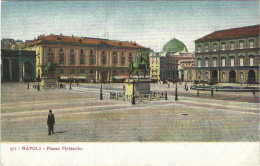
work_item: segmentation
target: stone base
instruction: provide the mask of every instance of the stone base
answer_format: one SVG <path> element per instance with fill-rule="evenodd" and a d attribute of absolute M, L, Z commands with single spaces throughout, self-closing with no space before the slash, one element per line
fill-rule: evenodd
<path fill-rule="evenodd" d="M 58 83 L 58 82 L 56 77 L 42 77 L 41 82 L 41 87 L 46 88 L 52 87 L 56 87 Z"/>
<path fill-rule="evenodd" d="M 132 95 L 133 93 L 133 88 L 134 86 L 134 91 L 135 95 L 147 94 L 150 93 L 150 83 L 151 83 L 150 79 L 138 79 L 140 80 L 134 79 L 129 79 L 125 81 L 126 85 L 125 86 L 125 94 L 128 95 Z"/>

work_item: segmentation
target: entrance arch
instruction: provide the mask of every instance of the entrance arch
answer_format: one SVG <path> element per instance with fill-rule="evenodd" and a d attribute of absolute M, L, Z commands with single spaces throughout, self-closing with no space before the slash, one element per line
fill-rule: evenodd
<path fill-rule="evenodd" d="M 32 80 L 33 78 L 33 68 L 32 64 L 28 61 L 24 63 L 23 68 L 23 73 L 24 81 Z"/>
<path fill-rule="evenodd" d="M 218 82 L 218 74 L 217 70 L 213 70 L 211 76 L 211 82 L 216 83 Z"/>
<path fill-rule="evenodd" d="M 18 60 L 13 60 L 12 63 L 12 80 L 15 81 L 19 81 L 19 64 Z"/>
<path fill-rule="evenodd" d="M 236 81 L 236 72 L 233 70 L 232 69 L 229 73 L 229 82 L 231 83 L 235 83 Z"/>
<path fill-rule="evenodd" d="M 248 83 L 250 84 L 254 84 L 255 82 L 255 71 L 253 70 L 249 70 L 248 75 Z"/>

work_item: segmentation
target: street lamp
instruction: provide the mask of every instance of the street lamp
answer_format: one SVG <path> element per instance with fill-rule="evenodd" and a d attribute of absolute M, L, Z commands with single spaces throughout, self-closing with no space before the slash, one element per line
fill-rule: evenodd
<path fill-rule="evenodd" d="M 38 92 L 40 89 L 40 84 L 39 86 L 40 77 L 40 73 L 38 73 L 38 87 L 37 85 Z"/>
<path fill-rule="evenodd" d="M 135 99 L 134 86 L 134 79 L 133 81 L 133 95 L 132 102 L 133 106 L 135 103 Z"/>
<path fill-rule="evenodd" d="M 27 89 L 29 89 L 29 79 L 28 80 L 27 79 L 28 83 Z"/>
<path fill-rule="evenodd" d="M 175 101 L 178 101 L 178 93 L 177 88 L 178 90 L 177 86 L 177 82 L 176 84 L 175 97 Z"/>
<path fill-rule="evenodd" d="M 100 96 L 100 100 L 103 100 L 102 87 L 102 81 L 101 79 L 101 83 Z"/>

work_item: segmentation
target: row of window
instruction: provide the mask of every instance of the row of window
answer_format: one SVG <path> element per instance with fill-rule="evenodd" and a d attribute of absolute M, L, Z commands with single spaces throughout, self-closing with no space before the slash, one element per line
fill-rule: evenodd
<path fill-rule="evenodd" d="M 80 49 L 80 55 L 84 55 L 84 52 L 91 51 L 89 52 L 91 56 L 92 55 L 94 54 L 94 50 L 88 50 Z M 48 50 L 49 51 L 48 54 L 53 54 L 54 48 L 49 47 Z M 113 51 L 112 54 L 112 55 L 116 56 L 119 55 L 120 52 Z M 64 54 L 64 49 L 62 48 L 59 49 L 59 54 Z M 75 49 L 70 49 L 70 54 L 74 54 L 75 53 Z M 128 52 L 128 56 L 132 56 L 133 54 L 132 52 Z M 106 51 L 102 51 L 102 55 L 105 55 L 106 53 Z M 122 57 L 124 54 L 124 52 L 121 52 Z"/>
<path fill-rule="evenodd" d="M 64 65 L 65 63 L 65 57 L 61 55 L 60 57 L 59 55 L 59 63 L 60 65 Z M 89 64 L 95 64 L 96 60 L 97 59 L 93 57 L 95 56 L 91 56 L 89 59 Z M 70 64 L 74 65 L 75 63 L 75 59 L 74 55 L 71 55 L 69 59 L 70 63 Z M 101 59 L 102 64 L 106 64 L 107 63 L 107 59 L 106 56 L 103 56 Z M 80 60 L 80 64 L 84 64 L 86 63 L 86 59 L 85 57 L 81 57 Z M 118 62 L 118 58 L 117 57 L 113 57 L 112 59 L 112 63 L 115 64 L 119 63 Z M 125 65 L 125 61 L 126 59 L 125 57 L 121 57 L 120 60 L 121 65 Z M 48 61 L 50 61 L 54 62 L 54 56 L 49 56 L 48 59 Z M 129 63 L 133 62 L 133 57 L 129 57 L 128 59 Z"/>
<path fill-rule="evenodd" d="M 76 69 L 78 70 L 74 69 L 70 69 L 69 72 L 69 74 L 86 74 L 86 70 L 84 69 L 78 69 L 80 70 Z M 90 76 L 94 76 L 96 71 L 94 69 L 90 69 L 92 70 L 89 70 L 89 74 Z M 113 75 L 119 74 L 119 71 L 115 70 L 113 70 L 112 72 L 112 76 Z M 64 74 L 64 69 L 60 69 L 59 72 L 60 70 L 60 74 Z M 121 70 L 121 72 L 120 70 L 121 74 L 125 74 L 125 70 Z"/>
<path fill-rule="evenodd" d="M 241 71 L 239 77 L 240 75 L 240 81 L 244 81 L 244 73 L 242 72 Z M 226 72 L 222 72 L 221 78 L 223 79 L 221 80 L 225 80 L 226 78 Z M 200 81 L 202 78 L 202 73 L 200 72 L 198 72 L 197 77 Z M 205 74 L 205 79 L 208 80 L 209 78 L 209 74 L 207 71 Z M 192 74 L 190 71 L 189 76 L 190 80 L 192 78 Z"/>
<path fill-rule="evenodd" d="M 250 66 L 254 66 L 254 57 L 250 57 L 249 60 L 249 64 Z M 235 66 L 235 58 L 230 58 L 230 66 L 233 67 Z M 217 67 L 217 58 L 214 58 L 212 61 L 212 67 Z M 244 66 L 244 58 L 240 57 L 242 58 L 239 58 L 239 66 Z M 226 66 L 226 58 L 222 58 L 221 61 L 221 66 L 224 67 Z M 205 59 L 204 61 L 204 65 L 203 67 L 209 67 L 209 59 Z M 203 62 L 202 60 L 198 59 L 197 62 L 197 67 L 202 67 L 202 62 Z"/>
<path fill-rule="evenodd" d="M 246 48 L 245 45 L 245 41 L 242 40 L 238 42 L 238 47 L 236 47 L 235 42 L 233 41 L 228 43 L 224 42 L 223 41 L 220 45 L 220 47 L 218 50 L 218 45 L 217 43 L 213 43 L 212 47 L 211 49 L 209 44 L 205 44 L 204 47 L 204 52 L 215 51 L 220 50 L 224 51 L 228 49 L 227 46 L 229 46 L 229 50 L 233 50 L 237 48 L 241 49 L 242 49 Z M 248 48 L 254 48 L 255 42 L 254 40 L 249 40 L 249 46 Z M 197 52 L 202 52 L 203 50 L 203 45 L 197 45 Z"/>

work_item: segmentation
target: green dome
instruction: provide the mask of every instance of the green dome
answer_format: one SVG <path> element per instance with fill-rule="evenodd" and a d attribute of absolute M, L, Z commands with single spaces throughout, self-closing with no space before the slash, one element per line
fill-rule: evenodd
<path fill-rule="evenodd" d="M 180 52 L 188 52 L 188 51 L 184 43 L 174 38 L 174 39 L 171 40 L 165 44 L 163 48 L 163 52 L 175 53 Z"/>

